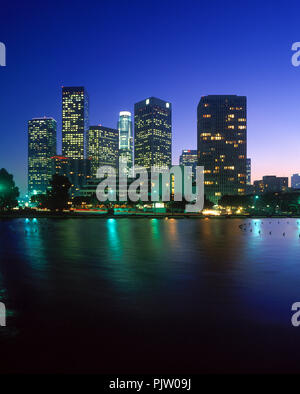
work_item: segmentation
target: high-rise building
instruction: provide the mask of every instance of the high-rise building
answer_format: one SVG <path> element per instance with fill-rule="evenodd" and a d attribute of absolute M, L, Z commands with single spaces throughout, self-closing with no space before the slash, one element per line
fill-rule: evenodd
<path fill-rule="evenodd" d="M 251 159 L 249 158 L 246 159 L 246 163 L 247 179 L 246 184 L 249 185 L 251 185 Z"/>
<path fill-rule="evenodd" d="M 57 174 L 61 176 L 64 176 L 69 178 L 70 170 L 70 160 L 66 157 L 58 155 L 54 155 L 56 156 L 51 157 L 51 171 L 52 175 Z"/>
<path fill-rule="evenodd" d="M 91 160 L 89 159 L 69 159 L 70 165 L 69 163 L 70 172 L 68 177 L 71 183 L 71 189 L 70 189 L 72 197 L 76 196 L 82 187 L 87 181 L 87 180 L 91 178 Z"/>
<path fill-rule="evenodd" d="M 293 174 L 291 177 L 291 187 L 294 189 L 300 189 L 300 174 Z"/>
<path fill-rule="evenodd" d="M 86 135 L 88 128 L 88 98 L 87 93 L 84 87 L 62 87 L 62 150 L 63 156 L 73 159 L 84 159 L 86 152 Z"/>
<path fill-rule="evenodd" d="M 119 158 L 121 162 L 127 163 L 125 170 L 128 175 L 133 165 L 133 143 L 132 124 L 131 113 L 127 111 L 121 111 L 119 115 L 118 127 L 119 135 Z"/>
<path fill-rule="evenodd" d="M 91 176 L 96 178 L 97 170 L 100 166 L 109 166 L 113 167 L 117 170 L 118 163 L 119 141 L 119 133 L 117 129 L 113 129 L 101 126 L 90 126 L 88 133 L 88 156 L 91 161 Z"/>
<path fill-rule="evenodd" d="M 197 109 L 198 149 L 198 165 L 204 166 L 205 190 L 205 194 L 211 201 L 216 203 L 223 195 L 243 195 L 246 191 L 247 173 L 246 169 L 247 147 L 247 120 L 246 97 L 234 95 L 209 95 L 201 98 Z"/>
<path fill-rule="evenodd" d="M 46 117 L 34 118 L 28 121 L 28 190 L 29 196 L 40 193 L 46 193 L 52 175 L 51 170 L 51 157 L 56 154 L 56 146 L 57 140 L 56 136 L 57 124 L 53 118 Z"/>
<path fill-rule="evenodd" d="M 263 176 L 262 180 L 260 180 L 254 181 L 254 192 L 257 194 L 263 194 L 269 192 L 278 192 L 287 191 L 288 189 L 288 177 L 265 176 L 264 176 Z"/>
<path fill-rule="evenodd" d="M 152 165 L 160 168 L 169 168 L 171 165 L 172 143 L 172 128 L 171 115 L 172 107 L 170 102 L 167 102 L 157 98 L 151 97 L 135 104 L 134 109 L 134 123 L 135 127 L 134 144 L 135 155 L 134 162 L 136 167 L 146 167 L 149 171 Z"/>
<path fill-rule="evenodd" d="M 182 153 L 179 158 L 179 164 L 185 166 L 191 166 L 192 168 L 193 173 L 193 177 L 196 178 L 196 171 L 197 163 L 198 159 L 197 150 L 182 150 Z"/>
<path fill-rule="evenodd" d="M 52 175 L 56 174 L 67 177 L 71 184 L 70 193 L 73 198 L 78 192 L 82 187 L 90 178 L 90 164 L 91 160 L 87 159 L 72 159 L 62 156 L 56 155 L 51 158 L 51 169 Z"/>

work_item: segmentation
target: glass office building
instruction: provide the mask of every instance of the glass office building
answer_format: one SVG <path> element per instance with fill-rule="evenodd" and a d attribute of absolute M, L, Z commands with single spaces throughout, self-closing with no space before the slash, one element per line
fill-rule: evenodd
<path fill-rule="evenodd" d="M 234 95 L 211 95 L 202 97 L 199 103 L 197 112 L 198 166 L 204 166 L 205 190 L 205 194 L 211 201 L 216 203 L 223 195 L 243 195 L 246 193 L 247 171 L 246 167 L 247 149 L 247 118 L 246 97 Z"/>
<path fill-rule="evenodd" d="M 57 123 L 53 118 L 45 117 L 35 118 L 28 121 L 28 190 L 29 196 L 40 193 L 45 193 L 48 189 L 50 180 L 52 176 L 52 166 L 51 159 L 56 153 L 57 135 L 56 137 L 57 127 Z"/>
<path fill-rule="evenodd" d="M 128 176 L 133 165 L 133 143 L 132 126 L 132 122 L 131 113 L 127 111 L 121 111 L 119 115 L 118 127 L 119 135 L 119 160 L 127 164 L 125 168 L 125 171 Z"/>
<path fill-rule="evenodd" d="M 196 170 L 198 159 L 197 150 L 182 150 L 182 153 L 179 158 L 179 164 L 183 166 L 188 166 L 192 167 L 193 177 L 196 178 Z"/>
<path fill-rule="evenodd" d="M 149 171 L 152 165 L 160 168 L 168 168 L 171 166 L 172 142 L 172 124 L 171 119 L 172 107 L 170 102 L 167 102 L 157 98 L 151 97 L 135 104 L 134 109 L 134 126 L 135 130 L 134 141 L 134 148 L 135 152 L 134 162 L 136 167 L 146 167 Z"/>
<path fill-rule="evenodd" d="M 117 169 L 118 162 L 119 142 L 119 133 L 117 129 L 113 129 L 101 126 L 90 126 L 88 133 L 88 156 L 91 161 L 91 176 L 96 178 L 97 170 L 100 166 L 109 166 L 113 167 Z"/>
<path fill-rule="evenodd" d="M 86 156 L 86 135 L 88 128 L 88 98 L 87 93 L 84 87 L 63 87 L 62 90 L 62 152 L 63 156 L 73 159 L 84 159 Z"/>

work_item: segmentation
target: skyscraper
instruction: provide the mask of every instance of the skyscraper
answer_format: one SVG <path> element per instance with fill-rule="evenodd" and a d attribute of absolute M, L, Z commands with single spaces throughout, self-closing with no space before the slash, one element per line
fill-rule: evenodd
<path fill-rule="evenodd" d="M 234 95 L 209 95 L 201 98 L 199 103 L 197 112 L 198 146 L 198 165 L 204 166 L 205 188 L 205 193 L 208 198 L 215 203 L 224 195 L 243 195 L 246 191 L 247 174 L 246 169 L 247 147 L 247 122 L 246 97 Z"/>
<path fill-rule="evenodd" d="M 119 140 L 119 134 L 118 130 L 105 127 L 101 126 L 90 126 L 88 133 L 88 156 L 91 160 L 91 173 L 92 177 L 96 177 L 98 167 L 106 165 L 117 168 L 118 162 Z"/>
<path fill-rule="evenodd" d="M 194 179 L 196 176 L 196 169 L 198 158 L 197 154 L 197 150 L 182 150 L 182 153 L 179 158 L 179 164 L 184 166 L 188 166 L 192 167 L 193 175 Z"/>
<path fill-rule="evenodd" d="M 34 118 L 28 121 L 28 192 L 30 196 L 36 193 L 45 193 L 48 187 L 52 175 L 51 166 L 51 159 L 56 153 L 56 136 L 57 122 L 52 118 L 42 117 L 40 118 Z"/>
<path fill-rule="evenodd" d="M 88 98 L 87 93 L 84 87 L 63 87 L 62 90 L 62 151 L 63 155 L 71 159 L 84 159 L 86 151 L 86 133 L 88 129 Z"/>
<path fill-rule="evenodd" d="M 135 132 L 134 141 L 135 157 L 134 161 L 136 167 L 144 167 L 150 170 L 151 166 L 156 166 L 160 168 L 169 168 L 171 165 L 171 152 L 172 137 L 171 114 L 171 103 L 153 97 L 136 103 L 134 109 L 134 116 Z"/>
<path fill-rule="evenodd" d="M 119 159 L 124 162 L 126 161 L 127 163 L 126 173 L 128 174 L 133 165 L 133 145 L 132 126 L 131 113 L 127 111 L 121 111 L 119 115 L 118 127 L 119 135 Z"/>
<path fill-rule="evenodd" d="M 300 174 L 293 174 L 291 177 L 291 187 L 294 189 L 300 189 Z"/>

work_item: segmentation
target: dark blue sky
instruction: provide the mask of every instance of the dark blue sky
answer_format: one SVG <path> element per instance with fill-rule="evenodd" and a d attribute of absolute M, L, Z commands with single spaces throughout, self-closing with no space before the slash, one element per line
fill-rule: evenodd
<path fill-rule="evenodd" d="M 208 94 L 233 94 L 246 95 L 248 99 L 248 155 L 253 160 L 253 178 L 257 179 L 265 174 L 288 175 L 300 171 L 299 136 L 300 94 L 300 69 L 291 65 L 291 43 L 300 40 L 299 18 L 300 6 L 296 1 L 199 1 L 151 0 L 63 1 L 45 3 L 38 1 L 1 3 L 0 12 L 0 40 L 7 46 L 7 67 L 0 67 L 0 129 L 1 133 L 0 152 L 0 167 L 4 167 L 14 174 L 18 185 L 25 191 L 27 166 L 27 119 L 39 116 L 52 116 L 57 120 L 59 135 L 61 131 L 61 85 L 83 85 L 88 89 L 90 100 L 90 123 L 116 127 L 119 110 L 133 110 L 134 103 L 150 96 L 154 96 L 173 102 L 173 158 L 176 165 L 181 149 L 196 148 L 196 107 L 201 96 Z"/>

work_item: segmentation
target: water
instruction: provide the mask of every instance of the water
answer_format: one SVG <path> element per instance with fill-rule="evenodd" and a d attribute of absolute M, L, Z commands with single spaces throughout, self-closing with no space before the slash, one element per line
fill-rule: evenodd
<path fill-rule="evenodd" d="M 300 223 L 295 219 L 273 220 L 211 219 L 207 220 L 189 219 L 96 219 L 74 219 L 0 220 L 0 301 L 5 302 L 8 312 L 6 327 L 0 327 L 0 345 L 1 351 L 0 372 L 57 372 L 148 373 L 257 372 L 300 372 L 300 329 L 291 325 L 291 305 L 300 299 Z"/>

